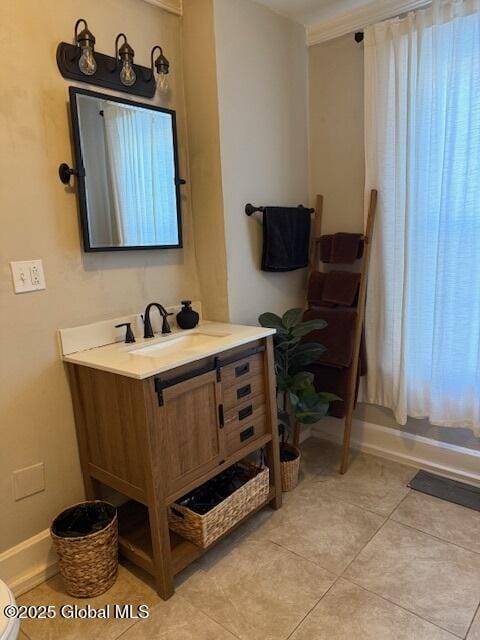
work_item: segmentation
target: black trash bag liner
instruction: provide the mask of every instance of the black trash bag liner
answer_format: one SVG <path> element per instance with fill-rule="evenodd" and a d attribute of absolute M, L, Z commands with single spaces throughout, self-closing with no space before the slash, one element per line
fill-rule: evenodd
<path fill-rule="evenodd" d="M 236 491 L 253 477 L 247 468 L 239 464 L 235 464 L 218 475 L 179 499 L 177 503 L 182 506 L 186 507 L 198 514 L 203 515 L 207 513 Z"/>
<path fill-rule="evenodd" d="M 52 525 L 52 532 L 59 537 L 81 537 L 98 532 L 102 530 L 111 523 L 115 516 L 116 510 L 113 506 L 107 503 L 99 501 L 83 503 L 69 508 L 56 517 Z"/>
<path fill-rule="evenodd" d="M 280 461 L 283 462 L 289 462 L 297 459 L 299 455 L 295 453 L 286 448 L 280 447 Z"/>

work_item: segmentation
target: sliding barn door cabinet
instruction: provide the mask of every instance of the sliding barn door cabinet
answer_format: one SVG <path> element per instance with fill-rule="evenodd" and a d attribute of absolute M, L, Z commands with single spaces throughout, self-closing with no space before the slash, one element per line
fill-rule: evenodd
<path fill-rule="evenodd" d="M 168 529 L 167 507 L 176 500 L 233 464 L 263 449 L 270 473 L 270 492 L 264 506 L 279 508 L 282 500 L 279 466 L 279 453 L 272 337 L 269 336 L 142 380 L 76 364 L 68 364 L 83 477 L 88 500 L 105 496 L 105 487 L 120 494 L 119 521 L 119 541 L 121 554 L 155 577 L 158 593 L 165 600 L 174 592 L 174 576 L 202 554 L 205 550 L 182 538 Z"/>

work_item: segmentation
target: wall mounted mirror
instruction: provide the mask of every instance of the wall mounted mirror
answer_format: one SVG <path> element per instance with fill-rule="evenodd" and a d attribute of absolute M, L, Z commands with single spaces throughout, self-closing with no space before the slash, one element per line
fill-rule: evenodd
<path fill-rule="evenodd" d="M 183 182 L 178 175 L 178 158 L 175 111 L 71 87 L 69 91 L 78 176 L 80 212 L 85 251 L 103 251 L 162 248 L 177 248 L 182 247 L 180 187 Z"/>

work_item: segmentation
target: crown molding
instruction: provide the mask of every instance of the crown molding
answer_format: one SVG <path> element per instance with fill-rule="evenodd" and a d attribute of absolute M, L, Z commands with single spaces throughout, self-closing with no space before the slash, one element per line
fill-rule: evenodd
<path fill-rule="evenodd" d="M 183 13 L 183 5 L 182 0 L 143 0 L 150 4 L 161 8 L 167 11 L 181 16 Z"/>
<path fill-rule="evenodd" d="M 335 18 L 329 19 L 307 27 L 307 45 L 310 46 L 318 44 L 355 31 L 361 30 L 367 26 L 387 19 L 425 6 L 431 3 L 431 0 L 374 0 L 366 5 L 343 14 Z"/>

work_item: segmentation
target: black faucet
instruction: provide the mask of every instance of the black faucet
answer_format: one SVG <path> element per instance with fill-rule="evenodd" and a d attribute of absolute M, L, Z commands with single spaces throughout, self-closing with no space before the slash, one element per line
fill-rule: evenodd
<path fill-rule="evenodd" d="M 144 316 L 143 315 L 144 323 L 144 339 L 150 338 L 154 338 L 154 333 L 152 327 L 150 319 L 150 311 L 152 307 L 156 307 L 161 315 L 163 320 L 162 325 L 162 334 L 167 334 L 171 333 L 171 329 L 168 322 L 167 317 L 173 315 L 173 313 L 168 313 L 164 307 L 160 304 L 154 302 L 147 305 Z"/>

